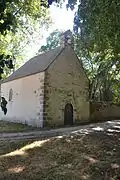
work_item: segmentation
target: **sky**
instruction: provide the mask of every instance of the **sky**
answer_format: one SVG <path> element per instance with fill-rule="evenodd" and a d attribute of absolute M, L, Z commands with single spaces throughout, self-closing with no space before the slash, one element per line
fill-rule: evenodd
<path fill-rule="evenodd" d="M 71 29 L 72 31 L 73 27 L 74 11 L 69 10 L 71 9 L 67 10 L 66 8 L 66 5 L 64 4 L 62 8 L 57 7 L 54 5 L 53 5 L 50 7 L 50 11 L 53 23 L 52 28 L 49 30 L 52 30 L 57 28 L 62 30 L 66 30 Z"/>
<path fill-rule="evenodd" d="M 62 6 L 62 8 L 58 7 L 57 8 L 55 4 L 51 5 L 50 9 L 50 13 L 52 21 L 53 22 L 49 29 L 45 30 L 44 30 L 42 39 L 39 37 L 37 37 L 35 38 L 39 40 L 37 41 L 36 42 L 31 44 L 27 50 L 26 55 L 27 53 L 27 57 L 26 60 L 27 60 L 32 57 L 35 56 L 36 52 L 40 49 L 41 45 L 44 45 L 46 41 L 45 41 L 46 39 L 52 31 L 56 29 L 63 30 L 68 30 L 68 29 L 72 30 L 73 28 L 74 11 L 68 10 L 66 9 L 66 5 L 65 2 Z"/>

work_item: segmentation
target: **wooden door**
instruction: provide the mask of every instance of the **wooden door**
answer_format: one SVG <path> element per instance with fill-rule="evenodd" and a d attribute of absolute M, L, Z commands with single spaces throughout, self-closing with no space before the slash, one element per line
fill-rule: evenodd
<path fill-rule="evenodd" d="M 73 125 L 73 108 L 72 104 L 68 103 L 69 104 L 66 104 L 64 111 L 64 125 Z"/>

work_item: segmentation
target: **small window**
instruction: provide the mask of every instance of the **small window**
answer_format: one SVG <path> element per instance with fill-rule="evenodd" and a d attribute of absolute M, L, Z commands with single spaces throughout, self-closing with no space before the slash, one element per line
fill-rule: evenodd
<path fill-rule="evenodd" d="M 13 100 L 12 99 L 13 94 L 13 90 L 11 88 L 9 91 L 9 101 Z"/>

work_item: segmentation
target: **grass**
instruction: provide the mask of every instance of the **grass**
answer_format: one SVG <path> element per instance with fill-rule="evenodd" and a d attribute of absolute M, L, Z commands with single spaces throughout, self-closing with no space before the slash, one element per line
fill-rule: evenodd
<path fill-rule="evenodd" d="M 13 142 L 1 141 L 0 144 L 0 180 L 8 180 L 6 179 L 13 180 L 51 180 L 120 180 L 120 134 L 116 132 L 102 132 L 95 132 L 85 135 L 77 135 L 58 137 L 48 139 L 40 140 L 34 141 L 36 140 L 17 141 Z"/>
<path fill-rule="evenodd" d="M 22 132 L 32 130 L 38 129 L 31 126 L 26 125 L 19 123 L 14 123 L 0 120 L 0 133 L 7 132 Z"/>

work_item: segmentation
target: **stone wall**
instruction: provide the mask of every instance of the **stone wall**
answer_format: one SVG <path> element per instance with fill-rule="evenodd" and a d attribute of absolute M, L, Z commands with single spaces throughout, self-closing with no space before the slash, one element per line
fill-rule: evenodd
<path fill-rule="evenodd" d="M 97 122 L 98 121 L 111 120 L 120 119 L 120 105 L 118 105 L 108 102 L 90 102 L 90 120 L 93 121 Z"/>
<path fill-rule="evenodd" d="M 41 127 L 43 126 L 43 112 L 44 92 L 44 73 L 39 73 L 37 74 L 36 74 L 28 76 L 22 78 L 7 82 L 2 84 L 1 89 L 2 96 L 4 96 L 8 103 L 7 106 L 7 113 L 5 116 L 2 112 L 1 117 L 1 119 L 13 122 L 17 122 L 26 124 L 34 126 Z M 9 93 L 12 88 L 12 98 L 9 97 Z"/>
<path fill-rule="evenodd" d="M 89 90 L 89 82 L 83 69 L 74 52 L 70 46 L 67 46 L 50 66 L 47 70 L 45 74 L 45 96 L 44 100 L 45 104 L 44 109 L 44 125 L 53 126 L 60 125 L 64 125 L 64 111 L 65 105 L 70 102 L 73 106 L 73 111 L 74 124 L 85 122 L 89 121 Z"/>

